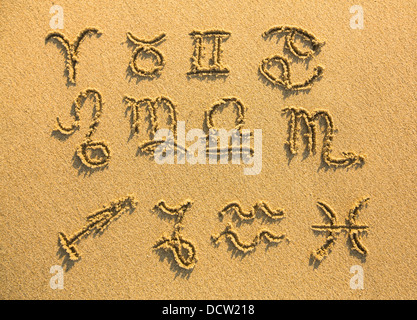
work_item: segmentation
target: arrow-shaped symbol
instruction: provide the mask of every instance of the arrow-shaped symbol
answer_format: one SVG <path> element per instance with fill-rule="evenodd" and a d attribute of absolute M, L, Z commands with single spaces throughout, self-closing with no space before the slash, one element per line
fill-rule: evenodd
<path fill-rule="evenodd" d="M 87 224 L 70 236 L 69 237 L 61 231 L 58 236 L 60 244 L 69 256 L 70 260 L 75 261 L 80 260 L 80 255 L 74 243 L 83 237 L 88 235 L 95 230 L 97 232 L 103 232 L 109 225 L 113 221 L 127 211 L 133 211 L 138 203 L 131 194 L 115 201 L 113 201 L 108 205 L 103 207 L 87 217 Z"/>

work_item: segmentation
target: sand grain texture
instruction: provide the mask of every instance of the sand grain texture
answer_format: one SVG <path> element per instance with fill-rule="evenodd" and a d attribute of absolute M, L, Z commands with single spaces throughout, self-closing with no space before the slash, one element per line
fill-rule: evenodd
<path fill-rule="evenodd" d="M 2 115 L 0 119 L 0 299 L 312 299 L 417 299 L 417 284 L 416 155 L 416 1 L 362 1 L 365 13 L 365 30 L 352 30 L 349 25 L 351 1 L 129 1 L 59 1 L 64 10 L 64 34 L 72 41 L 84 28 L 97 27 L 103 34 L 85 38 L 79 48 L 75 86 L 66 82 L 64 50 L 52 41 L 45 42 L 49 27 L 51 1 L 0 1 L 0 103 Z M 260 175 L 244 176 L 242 165 L 158 165 L 149 156 L 138 154 L 139 139 L 132 134 L 130 112 L 122 99 L 126 96 L 145 98 L 169 97 L 177 107 L 179 121 L 186 121 L 187 129 L 204 127 L 204 112 L 223 97 L 237 97 L 246 107 L 244 128 L 263 129 L 263 166 Z M 319 151 L 304 158 L 301 140 L 298 154 L 292 157 L 287 148 L 289 117 L 281 110 L 290 106 L 329 111 L 337 129 L 331 152 L 353 151 L 367 156 L 363 167 L 330 168 L 322 164 Z M 107 166 L 89 170 L 77 158 L 76 151 L 88 131 L 92 120 L 94 100 L 88 98 L 80 111 L 79 129 L 69 136 L 54 133 L 57 116 L 65 124 L 72 123 L 71 106 L 77 96 L 86 88 L 96 88 L 104 98 L 99 127 L 92 138 L 107 143 L 112 152 Z M 358 214 L 357 222 L 370 228 L 361 238 L 369 252 L 366 259 L 352 251 L 347 235 L 341 231 L 330 254 L 318 265 L 311 261 L 310 254 L 325 243 L 326 234 L 312 231 L 311 226 L 328 223 L 316 203 L 321 201 L 330 205 L 342 224 L 356 200 L 370 196 L 369 204 Z M 88 216 L 107 203 L 132 193 L 138 202 L 135 212 L 120 217 L 101 234 L 83 239 L 77 245 L 83 258 L 75 263 L 67 262 L 58 246 L 58 233 L 81 229 Z M 194 269 L 178 268 L 170 250 L 154 250 L 153 246 L 162 234 L 171 234 L 175 220 L 151 210 L 162 198 L 171 205 L 193 198 L 193 205 L 184 218 L 181 235 L 196 245 L 199 258 Z M 226 30 L 232 34 L 222 44 L 222 63 L 231 70 L 227 77 L 189 77 L 193 48 L 192 30 Z M 288 57 L 294 67 L 292 81 L 299 82 L 312 75 L 315 65 L 325 66 L 323 75 L 308 92 L 289 93 L 267 82 L 258 69 L 262 60 L 276 54 Z M 263 38 L 262 33 L 277 25 L 300 26 L 326 42 L 312 59 L 295 61 L 284 49 L 284 37 Z M 129 66 L 135 46 L 126 38 L 129 31 L 140 39 L 151 39 L 165 32 L 167 38 L 155 47 L 163 54 L 165 65 L 154 78 L 142 78 L 132 73 Z M 285 234 L 289 240 L 269 245 L 262 240 L 252 252 L 242 254 L 226 241 L 214 246 L 210 235 L 221 233 L 229 222 L 245 241 L 253 239 L 260 229 L 267 229 L 276 235 Z M 232 213 L 219 218 L 218 212 L 228 203 L 239 202 L 246 212 L 258 201 L 266 201 L 270 208 L 284 210 L 286 218 L 274 221 L 259 217 L 250 221 L 239 221 Z M 365 273 L 365 290 L 352 290 L 349 286 L 351 265 L 362 265 Z M 64 290 L 51 290 L 49 268 L 54 265 L 63 265 L 65 271 Z M 320 128 L 317 143 L 321 149 L 323 136 Z"/>

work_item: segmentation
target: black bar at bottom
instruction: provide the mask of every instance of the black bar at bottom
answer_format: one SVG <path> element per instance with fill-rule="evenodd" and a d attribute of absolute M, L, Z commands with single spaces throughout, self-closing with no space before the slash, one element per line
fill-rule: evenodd
<path fill-rule="evenodd" d="M 328 301 L 322 300 L 309 300 L 305 301 L 295 300 L 278 301 L 268 300 L 128 300 L 124 301 L 116 300 L 96 300 L 92 301 L 62 300 L 38 301 L 33 300 L 29 301 L 4 301 L 0 302 L 3 311 L 9 306 L 17 316 L 21 311 L 30 309 L 36 315 L 38 309 L 43 314 L 47 307 L 48 313 L 55 309 L 59 313 L 78 310 L 86 317 L 90 315 L 96 319 L 101 316 L 110 316 L 116 314 L 117 318 L 124 318 L 128 314 L 130 319 L 134 314 L 134 319 L 224 319 L 228 318 L 239 319 L 278 319 L 285 316 L 286 312 L 290 312 L 291 317 L 302 316 L 306 314 L 323 314 L 336 307 L 340 310 L 364 314 L 373 309 L 370 305 L 377 306 L 379 310 L 391 308 L 394 306 L 383 301 L 358 301 L 346 300 L 342 301 L 332 300 Z M 29 308 L 23 308 L 26 303 Z"/>

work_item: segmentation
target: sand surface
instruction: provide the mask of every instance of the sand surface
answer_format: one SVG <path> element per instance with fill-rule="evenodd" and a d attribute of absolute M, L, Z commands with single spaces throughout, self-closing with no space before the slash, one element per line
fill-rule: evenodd
<path fill-rule="evenodd" d="M 365 29 L 356 31 L 349 26 L 351 1 L 125 1 L 62 1 L 58 3 L 64 10 L 64 32 L 71 41 L 85 27 L 98 27 L 102 35 L 89 37 L 81 44 L 75 85 L 68 85 L 65 73 L 65 52 L 53 42 L 44 42 L 49 28 L 51 1 L 0 1 L 0 91 L 2 116 L 0 120 L 0 298 L 5 299 L 401 299 L 417 299 L 416 140 L 416 1 L 363 1 Z M 140 137 L 131 135 L 130 112 L 122 99 L 126 95 L 138 98 L 166 96 L 177 104 L 178 120 L 186 122 L 187 129 L 203 128 L 205 111 L 219 99 L 231 96 L 239 98 L 247 108 L 245 128 L 263 130 L 262 172 L 258 175 L 243 175 L 244 165 L 159 165 L 149 157 L 137 153 Z M 299 154 L 291 158 L 286 147 L 289 117 L 281 112 L 287 106 L 302 107 L 311 112 L 319 108 L 330 113 L 337 129 L 333 143 L 333 154 L 339 156 L 343 150 L 367 155 L 363 167 L 331 169 L 321 162 L 320 151 L 303 158 L 301 141 Z M 101 170 L 88 170 L 74 155 L 91 122 L 91 100 L 81 110 L 79 130 L 65 138 L 53 133 L 57 116 L 68 125 L 71 121 L 71 105 L 80 92 L 94 87 L 104 96 L 103 112 L 94 139 L 107 141 L 112 152 L 108 166 Z M 310 253 L 324 244 L 327 234 L 313 231 L 311 225 L 329 223 L 316 202 L 323 201 L 334 209 L 339 223 L 344 224 L 353 203 L 364 196 L 370 196 L 369 204 L 359 212 L 358 223 L 370 227 L 360 239 L 369 251 L 366 258 L 354 252 L 346 232 L 340 233 L 330 254 L 320 263 L 313 262 Z M 103 206 L 132 193 L 138 201 L 136 210 L 117 219 L 101 235 L 85 237 L 76 245 L 83 258 L 71 264 L 58 246 L 58 233 L 71 234 L 85 225 L 87 216 Z M 222 44 L 224 64 L 231 69 L 226 78 L 187 77 L 193 50 L 192 30 L 224 29 L 232 34 Z M 183 218 L 182 236 L 193 242 L 199 253 L 194 269 L 185 270 L 177 265 L 171 252 L 151 248 L 163 234 L 171 235 L 176 220 L 151 209 L 162 199 L 172 206 L 191 198 L 194 202 Z M 261 60 L 275 54 L 287 56 L 294 66 L 294 79 L 298 81 L 310 75 L 317 64 L 326 67 L 323 76 L 309 91 L 290 93 L 265 81 L 258 69 Z M 128 69 L 134 47 L 126 38 L 127 31 L 147 40 L 166 32 L 166 40 L 156 46 L 164 55 L 166 64 L 159 77 L 151 80 L 134 77 Z M 327 42 L 308 64 L 293 60 L 283 49 L 283 38 L 264 39 L 261 34 L 276 25 L 300 26 Z M 261 242 L 253 253 L 243 254 L 224 238 L 218 247 L 211 242 L 211 235 L 220 233 L 229 222 L 246 242 L 264 227 L 277 234 L 285 233 L 288 239 L 276 245 Z M 245 223 L 229 213 L 220 220 L 218 213 L 227 203 L 238 200 L 246 211 L 260 200 L 264 200 L 273 208 L 284 208 L 286 218 L 276 221 L 260 218 Z M 50 286 L 50 268 L 55 265 L 64 267 L 64 290 L 52 290 Z M 364 271 L 364 290 L 351 290 L 350 284 L 352 265 L 361 265 Z M 320 129 L 317 146 L 321 150 L 323 136 Z"/>

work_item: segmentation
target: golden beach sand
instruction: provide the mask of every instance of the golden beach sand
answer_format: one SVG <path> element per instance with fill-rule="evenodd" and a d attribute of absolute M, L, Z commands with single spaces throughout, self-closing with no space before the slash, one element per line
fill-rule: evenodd
<path fill-rule="evenodd" d="M 75 85 L 69 84 L 65 70 L 65 50 L 53 41 L 45 41 L 50 28 L 52 1 L 0 1 L 0 94 L 1 100 L 0 181 L 0 299 L 417 299 L 416 138 L 416 21 L 417 5 L 415 1 L 362 1 L 364 12 L 364 29 L 352 29 L 350 25 L 352 1 L 228 1 L 58 1 L 64 10 L 64 30 L 59 30 L 72 41 L 84 28 L 97 27 L 102 34 L 89 36 L 80 44 Z M 158 164 L 151 157 L 138 153 L 139 136 L 133 135 L 130 125 L 131 111 L 123 100 L 125 96 L 139 98 L 166 96 L 176 104 L 179 121 L 185 121 L 187 130 L 204 127 L 205 111 L 223 97 L 237 97 L 246 108 L 244 129 L 262 129 L 262 171 L 257 175 L 243 175 L 244 165 Z M 290 114 L 281 112 L 286 107 L 305 108 L 311 115 L 314 110 L 326 110 L 336 125 L 331 153 L 336 157 L 348 150 L 367 157 L 363 166 L 334 168 L 321 161 L 324 123 L 317 121 L 317 154 L 306 154 L 301 139 L 298 154 L 292 157 L 287 146 Z M 96 88 L 103 97 L 103 110 L 92 140 L 105 140 L 111 150 L 110 162 L 103 169 L 91 170 L 77 158 L 76 149 L 84 140 L 92 120 L 92 100 L 88 99 L 80 111 L 79 129 L 67 137 L 54 131 L 57 117 L 67 126 L 72 123 L 71 105 L 80 93 L 88 88 Z M 82 259 L 71 263 L 58 241 L 59 231 L 69 236 L 86 224 L 87 217 L 106 205 L 131 193 L 138 202 L 135 211 L 120 216 L 101 235 L 84 237 L 76 245 Z M 194 46 L 190 32 L 214 29 L 230 31 L 228 39 L 222 42 L 222 61 L 231 71 L 226 77 L 189 77 Z M 347 232 L 339 230 L 330 254 L 319 263 L 310 255 L 326 242 L 326 232 L 312 231 L 312 226 L 330 223 L 316 203 L 320 201 L 334 209 L 338 224 L 344 224 L 354 203 L 363 197 L 371 198 L 357 216 L 357 224 L 370 227 L 360 237 L 368 252 L 366 256 L 354 251 Z M 174 207 L 187 199 L 194 201 L 182 219 L 181 235 L 195 246 L 198 259 L 192 269 L 181 268 L 173 257 L 173 251 L 152 248 L 164 233 L 170 237 L 177 219 L 151 209 L 162 200 Z M 325 68 L 322 78 L 310 89 L 294 93 L 269 83 L 259 71 L 261 60 L 274 55 L 282 55 L 291 61 L 294 81 L 304 81 L 318 64 Z M 128 31 L 140 38 L 150 39 L 165 32 L 166 40 L 154 46 L 163 54 L 166 63 L 158 77 L 151 79 L 136 76 L 128 69 L 135 47 L 126 37 Z M 296 59 L 283 49 L 285 37 L 262 38 L 262 34 L 272 27 L 282 25 L 302 27 L 326 42 L 307 63 Z M 261 241 L 252 252 L 244 254 L 225 238 L 215 246 L 210 237 L 223 232 L 229 222 L 242 240 L 249 243 L 262 228 L 277 235 L 285 234 L 286 238 L 276 245 Z M 239 221 L 238 215 L 228 213 L 221 219 L 217 213 L 226 205 L 236 200 L 246 212 L 259 201 L 265 201 L 271 209 L 283 208 L 284 219 L 273 220 L 261 214 L 249 221 Z M 50 268 L 55 265 L 64 267 L 64 290 L 50 288 Z M 352 290 L 350 267 L 360 265 L 364 272 L 364 290 Z M 225 109 L 221 124 L 233 128 L 232 113 Z"/>

